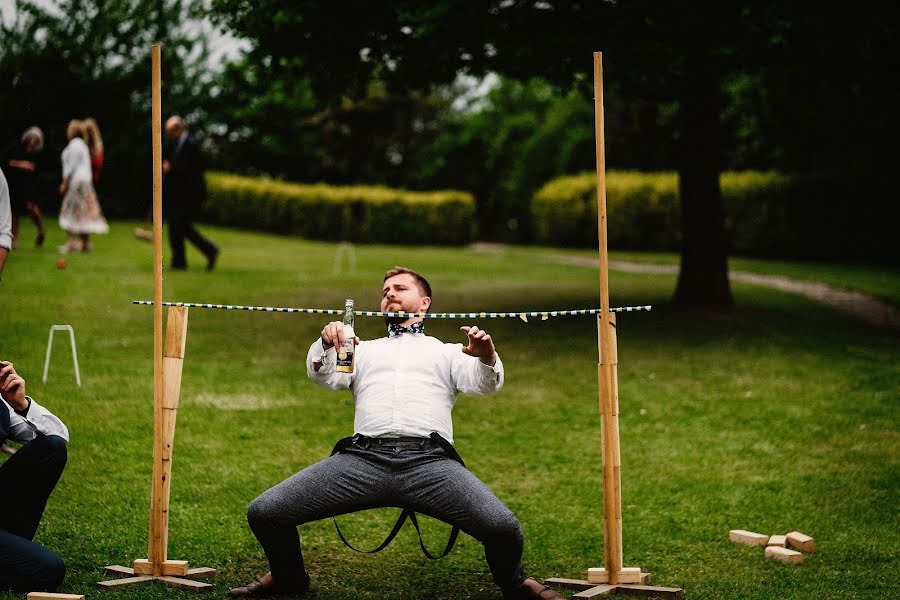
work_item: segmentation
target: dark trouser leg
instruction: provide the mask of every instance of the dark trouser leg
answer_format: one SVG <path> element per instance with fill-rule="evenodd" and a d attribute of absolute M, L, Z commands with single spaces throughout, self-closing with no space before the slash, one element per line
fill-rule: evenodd
<path fill-rule="evenodd" d="M 265 492 L 250 504 L 247 515 L 250 527 L 265 551 L 277 589 L 287 592 L 294 591 L 302 586 L 306 577 L 297 526 L 304 523 L 336 515 L 377 507 L 395 505 L 390 483 L 390 473 L 376 464 L 353 455 L 339 454 L 310 466 Z"/>
<path fill-rule="evenodd" d="M 23 591 L 44 590 L 54 590 L 61 582 L 65 573 L 65 566 L 59 557 L 31 541 L 45 509 L 47 501 L 63 470 L 67 457 L 65 440 L 57 436 L 48 436 L 35 439 L 21 448 L 0 467 L 0 489 L 3 493 L 0 497 L 0 588 Z"/>
<path fill-rule="evenodd" d="M 0 497 L 0 528 L 30 540 L 34 536 L 50 495 L 59 479 L 67 460 L 66 442 L 58 436 L 42 436 L 24 445 L 0 467 L 0 490 L 4 490 Z"/>
<path fill-rule="evenodd" d="M 183 269 L 187 267 L 185 249 L 185 241 L 187 222 L 181 215 L 175 214 L 169 217 L 169 238 L 170 246 L 172 251 L 171 266 L 178 269 Z"/>
<path fill-rule="evenodd" d="M 495 582 L 505 594 L 510 593 L 526 577 L 521 561 L 524 544 L 524 537 L 517 517 L 493 493 L 490 489 L 473 474 L 454 460 L 444 458 L 420 465 L 403 474 L 402 491 L 408 508 L 458 527 L 484 544 L 486 558 Z"/>
<path fill-rule="evenodd" d="M 0 590 L 13 590 L 21 592 L 40 591 L 54 591 L 61 583 L 65 575 L 65 565 L 60 558 L 48 550 L 28 539 L 10 533 L 0 528 Z"/>
<path fill-rule="evenodd" d="M 208 259 L 217 251 L 217 247 L 199 233 L 195 228 L 192 223 L 188 223 L 185 228 L 185 237 L 197 247 Z"/>

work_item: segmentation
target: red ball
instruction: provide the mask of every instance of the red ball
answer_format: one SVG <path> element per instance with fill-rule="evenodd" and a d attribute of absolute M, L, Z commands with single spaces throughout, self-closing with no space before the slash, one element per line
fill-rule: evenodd
<path fill-rule="evenodd" d="M 57 260 L 56 265 L 59 269 L 65 269 L 67 266 L 65 259 L 61 258 Z"/>

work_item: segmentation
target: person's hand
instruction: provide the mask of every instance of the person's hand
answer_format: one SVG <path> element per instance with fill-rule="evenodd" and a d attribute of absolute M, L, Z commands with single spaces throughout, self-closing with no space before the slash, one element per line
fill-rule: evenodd
<path fill-rule="evenodd" d="M 33 172 L 36 170 L 36 166 L 33 161 L 23 160 L 10 160 L 8 164 L 12 167 L 31 172 Z"/>
<path fill-rule="evenodd" d="M 7 361 L 0 361 L 0 393 L 5 401 L 15 410 L 20 411 L 25 410 L 28 406 L 28 402 L 25 396 L 26 382 L 21 376 L 17 374 L 12 363 Z"/>
<path fill-rule="evenodd" d="M 468 346 L 461 349 L 464 353 L 478 358 L 486 365 L 493 366 L 496 362 L 496 355 L 494 345 L 490 335 L 476 326 L 463 326 L 459 329 L 468 335 Z"/>
<path fill-rule="evenodd" d="M 163 160 L 162 163 L 162 171 L 165 175 L 170 169 L 171 165 L 169 161 L 170 160 Z"/>
<path fill-rule="evenodd" d="M 334 321 L 327 324 L 323 329 L 321 333 L 321 337 L 325 348 L 328 349 L 334 346 L 343 344 L 346 340 L 344 332 L 344 325 L 342 321 Z M 359 344 L 360 341 L 358 337 L 354 336 L 354 345 Z"/>
<path fill-rule="evenodd" d="M 59 188 L 59 195 L 61 196 L 65 196 L 68 187 L 67 185 L 67 181 L 64 180 L 60 185 Z"/>

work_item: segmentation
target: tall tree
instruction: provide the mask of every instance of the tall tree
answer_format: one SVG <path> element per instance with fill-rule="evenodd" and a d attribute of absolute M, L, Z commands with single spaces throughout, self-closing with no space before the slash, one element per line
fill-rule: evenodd
<path fill-rule="evenodd" d="M 788 75 L 792 72 L 814 72 L 823 80 L 829 68 L 808 59 L 818 51 L 836 57 L 836 47 L 817 37 L 814 32 L 838 33 L 845 17 L 876 26 L 883 8 L 871 4 L 851 9 L 844 4 L 825 10 L 797 0 L 759 0 L 755 2 L 661 2 L 654 0 L 494 0 L 483 2 L 464 0 L 396 0 L 375 3 L 362 0 L 303 0 L 287 3 L 280 0 L 212 0 L 219 18 L 238 35 L 252 40 L 252 54 L 278 68 L 306 78 L 323 98 L 354 97 L 375 77 L 394 90 L 418 89 L 452 80 L 459 71 L 477 75 L 492 71 L 523 80 L 539 75 L 566 88 L 574 83 L 589 91 L 592 51 L 604 50 L 607 96 L 617 102 L 647 102 L 676 111 L 669 138 L 676 140 L 670 159 L 678 169 L 683 212 L 682 259 L 674 300 L 679 303 L 725 305 L 734 303 L 728 282 L 727 251 L 719 176 L 729 149 L 723 146 L 723 91 L 741 74 L 752 80 L 778 83 L 772 97 L 805 96 L 806 90 Z M 859 27 L 847 28 L 855 37 L 840 48 L 863 55 L 870 69 L 888 65 L 877 50 L 866 49 Z M 770 133 L 785 124 L 784 111 L 758 111 L 770 117 Z M 876 27 L 877 39 L 883 42 L 896 25 Z M 608 155 L 614 161 L 616 149 L 610 145 Z M 877 101 L 868 105 L 888 108 Z"/>

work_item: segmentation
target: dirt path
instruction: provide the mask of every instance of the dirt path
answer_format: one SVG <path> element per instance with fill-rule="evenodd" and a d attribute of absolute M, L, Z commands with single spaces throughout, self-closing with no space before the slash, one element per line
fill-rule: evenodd
<path fill-rule="evenodd" d="M 837 288 L 824 283 L 773 275 L 764 275 L 742 271 L 730 270 L 730 280 L 763 286 L 804 296 L 827 305 L 877 326 L 900 331 L 900 310 L 867 294 Z M 609 264 L 610 269 L 629 272 L 646 273 L 677 274 L 678 265 L 650 264 L 611 260 Z M 597 259 L 553 254 L 542 254 L 542 258 L 563 264 L 567 264 L 597 268 Z M 487 244 L 474 244 L 473 250 L 483 252 L 497 252 L 502 250 L 503 245 Z"/>

